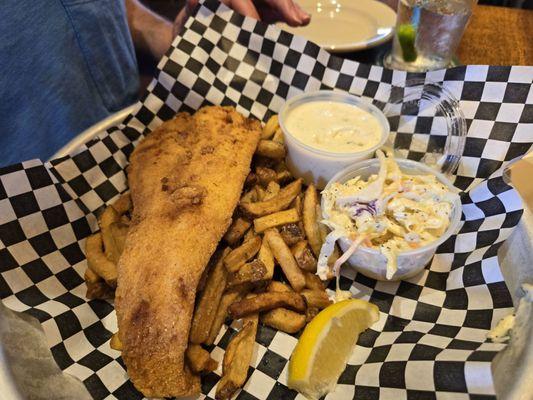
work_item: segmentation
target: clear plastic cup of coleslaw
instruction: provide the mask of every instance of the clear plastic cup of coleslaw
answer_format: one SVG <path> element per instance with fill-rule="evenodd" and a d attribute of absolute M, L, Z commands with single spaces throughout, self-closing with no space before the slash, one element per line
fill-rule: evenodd
<path fill-rule="evenodd" d="M 397 262 L 398 269 L 390 280 L 396 281 L 409 278 L 419 273 L 430 262 L 438 247 L 458 231 L 462 213 L 461 201 L 458 196 L 453 205 L 452 212 L 450 218 L 450 223 L 444 234 L 435 241 L 417 249 L 398 253 Z M 364 275 L 377 280 L 386 280 L 387 258 L 378 250 L 360 245 L 348 260 L 347 263 Z M 379 170 L 379 159 L 371 159 L 356 163 L 337 173 L 326 186 L 326 190 L 335 182 L 343 183 L 356 177 L 367 179 L 370 175 L 377 174 Z M 396 162 L 404 173 L 412 175 L 434 175 L 442 183 L 448 187 L 451 192 L 457 193 L 457 189 L 453 185 L 443 174 L 422 163 L 410 160 L 395 158 Z M 347 251 L 352 242 L 346 238 L 339 238 L 338 243 L 342 251 Z M 322 199 L 322 211 L 324 220 L 328 218 L 324 210 L 324 199 Z"/>

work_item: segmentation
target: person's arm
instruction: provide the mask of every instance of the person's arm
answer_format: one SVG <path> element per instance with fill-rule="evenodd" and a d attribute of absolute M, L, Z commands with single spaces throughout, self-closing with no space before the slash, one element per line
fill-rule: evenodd
<path fill-rule="evenodd" d="M 160 16 L 141 4 L 139 0 L 125 0 L 129 27 L 133 41 L 136 47 L 148 53 L 153 55 L 155 59 L 160 59 L 164 54 L 170 45 L 174 36 L 174 27 L 173 23 Z"/>
<path fill-rule="evenodd" d="M 184 8 L 180 11 L 175 20 L 171 22 L 156 14 L 136 0 L 126 0 L 126 8 L 131 34 L 136 47 L 151 54 L 157 59 L 162 57 L 170 45 L 173 39 L 181 30 L 186 20 L 190 15 L 198 3 L 198 0 L 187 0 Z M 243 15 L 258 19 L 262 19 L 269 23 L 281 20 L 292 26 L 307 25 L 310 20 L 310 15 L 303 11 L 294 0 L 220 0 L 225 4 Z"/>

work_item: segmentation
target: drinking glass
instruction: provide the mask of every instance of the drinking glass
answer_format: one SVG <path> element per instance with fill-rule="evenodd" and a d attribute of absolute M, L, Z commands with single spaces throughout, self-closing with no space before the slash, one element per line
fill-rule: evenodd
<path fill-rule="evenodd" d="M 391 53 L 385 57 L 384 62 L 385 67 L 415 72 L 419 72 L 438 69 L 450 66 L 455 53 L 477 0 L 398 0 L 396 29 Z"/>

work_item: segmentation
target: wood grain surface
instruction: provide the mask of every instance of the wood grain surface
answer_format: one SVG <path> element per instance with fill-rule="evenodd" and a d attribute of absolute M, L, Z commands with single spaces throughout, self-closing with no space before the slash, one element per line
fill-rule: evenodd
<path fill-rule="evenodd" d="M 460 63 L 465 64 L 510 65 L 533 65 L 533 10 L 528 10 L 513 8 L 482 5 L 476 5 L 460 45 L 457 55 Z M 396 10 L 398 0 L 379 0 Z"/>
<path fill-rule="evenodd" d="M 466 30 L 459 48 L 457 56 L 461 64 L 515 65 L 533 65 L 533 10 L 526 10 L 482 5 L 478 5 L 475 9 L 472 17 Z"/>

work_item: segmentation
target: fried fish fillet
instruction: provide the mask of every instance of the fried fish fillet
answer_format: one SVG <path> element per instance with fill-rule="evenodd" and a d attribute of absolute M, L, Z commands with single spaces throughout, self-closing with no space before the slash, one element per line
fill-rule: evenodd
<path fill-rule="evenodd" d="M 129 375 L 136 388 L 148 397 L 166 397 L 191 395 L 200 392 L 200 378 L 191 372 L 185 363 L 185 356 L 198 282 L 204 269 L 231 221 L 231 217 L 239 199 L 261 131 L 259 122 L 245 118 L 230 107 L 205 107 L 193 114 L 181 113 L 147 136 L 131 154 L 128 176 L 134 210 L 132 223 L 118 267 L 118 282 L 115 302 L 120 336 L 123 346 L 122 355 Z"/>

